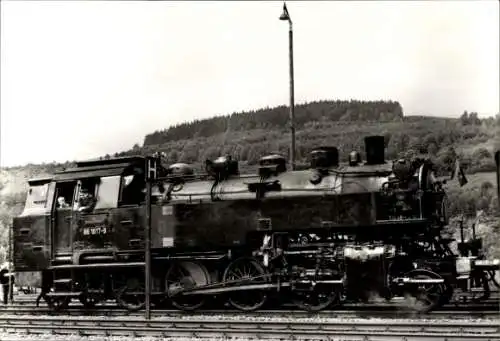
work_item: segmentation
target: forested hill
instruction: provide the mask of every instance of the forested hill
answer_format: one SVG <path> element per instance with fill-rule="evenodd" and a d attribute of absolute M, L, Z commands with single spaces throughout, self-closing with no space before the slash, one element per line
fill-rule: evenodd
<path fill-rule="evenodd" d="M 386 159 L 393 159 L 405 153 L 424 149 L 442 169 L 447 171 L 458 154 L 466 171 L 471 172 L 493 170 L 493 163 L 491 153 L 499 142 L 495 142 L 500 118 L 479 119 L 477 113 L 464 112 L 460 118 L 441 118 L 429 116 L 404 116 L 401 104 L 394 101 L 330 101 L 313 102 L 297 105 L 295 110 L 296 142 L 296 156 L 298 162 L 307 162 L 308 154 L 312 148 L 322 145 L 337 146 L 344 161 L 347 154 L 354 149 L 364 152 L 363 139 L 366 135 L 377 134 L 386 136 Z M 279 152 L 287 157 L 290 139 L 289 130 L 289 111 L 287 106 L 280 106 L 192 121 L 180 124 L 146 135 L 143 146 L 135 145 L 134 149 L 114 154 L 118 156 L 134 154 L 149 154 L 159 151 L 167 153 L 166 163 L 185 162 L 201 165 L 206 159 L 211 159 L 224 154 L 229 154 L 241 162 L 242 167 L 251 166 L 257 163 L 260 157 L 271 152 Z"/>
<path fill-rule="evenodd" d="M 363 138 L 368 135 L 384 135 L 386 140 L 386 156 L 389 160 L 418 150 L 427 152 L 443 170 L 449 169 L 456 157 L 460 158 L 462 165 L 467 172 L 490 171 L 494 169 L 492 150 L 500 148 L 500 115 L 480 120 L 477 113 L 464 112 L 460 118 L 443 118 L 428 116 L 404 116 L 402 106 L 396 101 L 323 100 L 297 105 L 295 111 L 296 141 L 296 157 L 298 163 L 307 163 L 310 150 L 316 147 L 328 145 L 338 147 L 343 161 L 351 150 L 364 151 Z M 164 160 L 166 164 L 181 162 L 192 163 L 196 166 L 201 166 L 205 160 L 228 154 L 239 161 L 242 169 L 255 165 L 261 157 L 272 152 L 278 152 L 288 157 L 290 139 L 289 120 L 289 111 L 287 105 L 273 108 L 266 108 L 183 123 L 145 135 L 143 147 L 136 144 L 132 149 L 114 152 L 113 156 L 137 155 L 150 155 L 156 152 L 165 152 L 167 156 Z M 72 159 L 63 164 L 28 165 L 4 170 L 11 173 L 28 170 L 26 176 L 35 176 L 52 173 L 56 170 L 72 166 Z M 106 155 L 101 158 L 108 158 L 112 155 Z"/>
<path fill-rule="evenodd" d="M 234 132 L 261 129 L 276 130 L 289 126 L 289 107 L 285 106 L 270 108 L 265 108 L 254 111 L 236 113 L 183 123 L 146 135 L 144 141 L 144 145 L 160 145 L 168 142 L 200 137 L 207 137 L 230 131 Z M 302 104 L 295 106 L 295 126 L 297 130 L 304 128 L 308 123 L 325 121 L 334 122 L 340 121 L 344 122 L 361 121 L 394 121 L 403 118 L 403 110 L 399 102 L 387 101 L 328 101 L 324 100 Z"/>

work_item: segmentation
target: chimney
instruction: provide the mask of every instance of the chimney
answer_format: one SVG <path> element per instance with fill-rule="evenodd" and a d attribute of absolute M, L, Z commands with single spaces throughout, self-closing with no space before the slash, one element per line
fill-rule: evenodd
<path fill-rule="evenodd" d="M 363 140 L 365 141 L 366 161 L 366 165 L 370 165 L 385 164 L 385 140 L 384 136 L 368 136 Z"/>

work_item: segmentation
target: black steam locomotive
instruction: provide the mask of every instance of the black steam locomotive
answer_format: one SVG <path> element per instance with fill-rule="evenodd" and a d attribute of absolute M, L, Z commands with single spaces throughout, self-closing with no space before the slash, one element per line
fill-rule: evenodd
<path fill-rule="evenodd" d="M 310 153 L 310 167 L 300 170 L 287 170 L 286 158 L 276 154 L 261 157 L 257 174 L 239 174 L 238 162 L 226 156 L 206 163 L 206 172 L 196 173 L 190 165 L 178 163 L 164 169 L 159 157 L 131 157 L 82 162 L 49 178 L 31 180 L 25 209 L 13 222 L 15 271 L 41 271 L 48 304 L 54 309 L 63 309 L 74 297 L 90 308 L 103 300 L 114 299 L 129 310 L 139 310 L 145 306 L 145 246 L 150 232 L 151 295 L 153 304 L 168 303 L 182 310 L 196 310 L 210 299 L 217 298 L 238 309 L 248 311 L 260 308 L 271 298 L 291 302 L 303 309 L 314 311 L 352 301 L 368 301 L 374 297 L 390 300 L 397 296 L 411 299 L 411 307 L 419 311 L 429 311 L 448 301 L 453 295 L 480 288 L 488 295 L 490 275 L 498 270 L 498 261 L 480 259 L 480 240 L 459 243 L 460 257 L 450 250 L 451 239 L 443 238 L 443 227 L 448 224 L 445 189 L 435 175 L 432 163 L 423 158 L 386 162 L 384 155 L 384 136 L 365 137 L 365 162 L 358 151 L 350 153 L 348 164 L 340 164 L 338 148 L 321 146 Z"/>

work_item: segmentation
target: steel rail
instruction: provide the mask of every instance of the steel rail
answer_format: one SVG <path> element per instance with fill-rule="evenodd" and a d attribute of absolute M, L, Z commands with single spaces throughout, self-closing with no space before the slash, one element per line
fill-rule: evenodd
<path fill-rule="evenodd" d="M 256 337 L 262 339 L 276 338 L 299 339 L 322 339 L 334 337 L 360 337 L 364 340 L 412 339 L 439 340 L 472 339 L 479 340 L 500 340 L 500 324 L 488 322 L 463 323 L 465 322 L 428 323 L 392 321 L 388 324 L 381 321 L 371 321 L 367 320 L 347 321 L 343 320 L 335 321 L 238 321 L 217 319 L 213 320 L 195 319 L 191 320 L 177 319 L 107 319 L 87 317 L 83 318 L 67 318 L 63 319 L 51 317 L 47 318 L 28 319 L 24 317 L 0 317 L 0 331 L 30 334 L 38 334 L 50 332 L 54 334 L 77 334 L 81 336 L 99 335 L 103 336 L 127 335 L 135 337 L 142 336 L 181 337 Z"/>
<path fill-rule="evenodd" d="M 186 312 L 175 309 L 153 309 L 152 314 L 158 316 L 186 316 L 229 315 L 233 316 L 237 315 L 244 316 L 289 316 L 300 317 L 321 316 L 325 317 L 340 316 L 382 316 L 386 318 L 401 317 L 440 319 L 446 318 L 453 319 L 458 319 L 466 317 L 485 318 L 496 318 L 500 317 L 500 310 L 498 305 L 478 306 L 449 307 L 446 309 L 436 310 L 422 315 L 410 310 L 397 309 L 399 307 L 360 307 L 356 308 L 344 307 L 333 310 L 330 309 L 317 312 L 309 312 L 301 310 L 279 309 L 265 309 L 252 312 L 245 312 L 233 309 L 202 309 L 191 312 Z M 111 316 L 133 316 L 142 314 L 142 311 L 128 311 L 115 305 L 104 305 L 91 309 L 85 309 L 79 303 L 69 305 L 67 309 L 57 312 L 50 309 L 44 305 L 41 307 L 37 307 L 33 304 L 16 305 L 0 307 L 0 313 L 16 315 L 54 315 L 61 316 L 65 315 L 82 316 L 92 315 Z"/>
<path fill-rule="evenodd" d="M 321 312 L 331 312 L 347 310 L 352 311 L 378 310 L 383 311 L 406 311 L 411 313 L 412 310 L 402 305 L 366 305 L 343 305 L 341 306 L 328 308 L 320 311 Z M 487 304 L 465 305 L 447 305 L 431 311 L 428 314 L 445 310 L 462 311 L 466 310 L 471 311 L 487 311 L 492 310 L 499 311 L 500 307 L 500 304 L 496 303 L 489 303 Z M 199 308 L 193 312 L 214 311 L 227 312 L 229 313 L 241 311 L 234 308 L 228 307 L 227 308 L 220 304 L 218 304 L 211 307 Z M 20 308 L 33 309 L 37 308 L 35 303 L 31 302 L 25 302 L 27 303 L 4 305 L 0 305 L 0 310 Z M 286 307 L 264 308 L 256 311 L 271 311 L 301 312 L 302 310 L 291 305 Z M 96 310 L 103 309 L 126 310 L 113 302 L 98 303 L 95 308 Z M 76 309 L 74 308 L 84 309 L 82 303 L 75 301 L 70 303 L 67 309 Z M 46 307 L 48 306 L 45 302 L 40 302 L 38 309 Z M 168 305 L 162 305 L 164 308 L 156 307 L 152 308 L 155 310 L 165 310 Z M 181 311 L 180 310 L 171 308 L 171 310 Z"/>
<path fill-rule="evenodd" d="M 379 307 L 382 309 L 392 307 L 400 307 L 404 305 L 404 302 L 375 302 L 371 303 L 348 303 L 340 304 L 339 307 L 356 309 L 364 307 Z M 442 308 L 457 307 L 464 307 L 462 308 L 473 307 L 474 310 L 475 307 L 488 306 L 500 306 L 500 299 L 495 300 L 487 300 L 475 302 L 466 303 L 454 302 L 443 305 Z M 7 306 L 17 306 L 34 305 L 36 300 L 34 299 L 32 300 L 18 300 L 11 303 Z M 112 300 L 108 300 L 103 303 L 98 303 L 98 306 L 102 306 L 103 304 L 107 306 L 118 306 L 116 302 Z M 294 305 L 285 303 L 286 304 L 281 304 L 281 308 L 290 310 Z M 73 297 L 73 302 L 81 305 L 77 298 Z M 213 302 L 220 305 L 225 303 L 222 301 L 215 301 Z M 40 305 L 46 305 L 45 301 L 40 301 Z M 2 306 L 0 303 L 0 307 Z"/>
<path fill-rule="evenodd" d="M 181 311 L 171 310 L 152 310 L 151 315 L 156 317 L 171 316 L 232 316 L 230 317 L 238 316 L 243 317 L 247 316 L 258 317 L 266 316 L 281 317 L 306 318 L 357 318 L 361 317 L 370 318 L 383 318 L 388 319 L 403 318 L 437 320 L 490 319 L 500 319 L 500 312 L 496 311 L 441 311 L 431 314 L 425 315 L 411 314 L 387 311 L 342 311 L 311 313 L 299 311 L 265 311 L 248 313 L 242 312 L 222 312 L 206 311 L 187 314 Z M 74 309 L 63 312 L 53 312 L 47 308 L 36 310 L 0 310 L 0 314 L 9 314 L 15 316 L 27 316 L 31 315 L 40 316 L 91 316 L 114 317 L 138 316 L 143 314 L 143 311 L 135 312 L 130 312 L 123 310 L 90 310 Z"/>
<path fill-rule="evenodd" d="M 457 306 L 478 306 L 488 304 L 495 305 L 493 304 L 499 305 L 500 301 L 500 295 L 493 295 L 487 299 L 482 300 L 478 301 L 468 301 L 464 302 L 460 300 L 453 300 L 448 303 L 444 305 L 444 307 Z M 382 307 L 397 306 L 403 304 L 404 300 L 400 299 L 395 299 L 389 302 L 384 301 L 378 302 L 358 303 L 350 302 L 342 303 L 341 306 L 344 307 L 350 307 L 373 306 L 378 306 Z M 13 304 L 33 304 L 36 300 L 38 296 L 23 296 L 14 300 Z M 283 303 L 282 305 L 284 309 L 294 305 L 288 303 Z M 107 300 L 106 304 L 112 304 L 116 305 L 116 302 L 112 300 Z M 42 305 L 44 301 L 42 299 L 41 303 Z"/>

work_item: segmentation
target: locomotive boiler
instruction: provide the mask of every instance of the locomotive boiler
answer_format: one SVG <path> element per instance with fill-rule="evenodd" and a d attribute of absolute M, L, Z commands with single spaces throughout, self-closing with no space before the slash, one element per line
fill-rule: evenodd
<path fill-rule="evenodd" d="M 454 293 L 466 292 L 476 286 L 486 290 L 487 274 L 498 269 L 498 261 L 479 260 L 475 254 L 454 255 L 449 246 L 451 240 L 442 237 L 442 229 L 448 222 L 444 184 L 436 178 L 432 163 L 425 158 L 403 159 L 391 162 L 385 161 L 383 136 L 365 137 L 365 161 L 357 150 L 351 153 L 347 164 L 339 163 L 339 150 L 334 147 L 318 147 L 311 152 L 309 168 L 289 171 L 285 157 L 277 154 L 262 156 L 256 174 L 240 174 L 237 161 L 228 156 L 206 161 L 206 171 L 198 173 L 188 164 L 177 163 L 164 168 L 159 157 L 131 157 L 106 160 L 78 162 L 76 167 L 59 172 L 50 178 L 31 180 L 25 209 L 13 222 L 15 271 L 42 271 L 47 302 L 53 309 L 63 309 L 74 297 L 90 308 L 104 300 L 113 299 L 129 310 L 142 309 L 145 304 L 145 259 L 146 225 L 151 230 L 151 294 L 155 304 L 169 303 L 182 310 L 196 310 L 211 299 L 222 300 L 239 310 L 256 310 L 272 299 L 290 302 L 303 309 L 314 311 L 351 301 L 368 301 L 374 297 L 390 300 L 396 297 L 409 297 L 410 306 L 419 311 L 429 311 L 448 301 Z"/>

